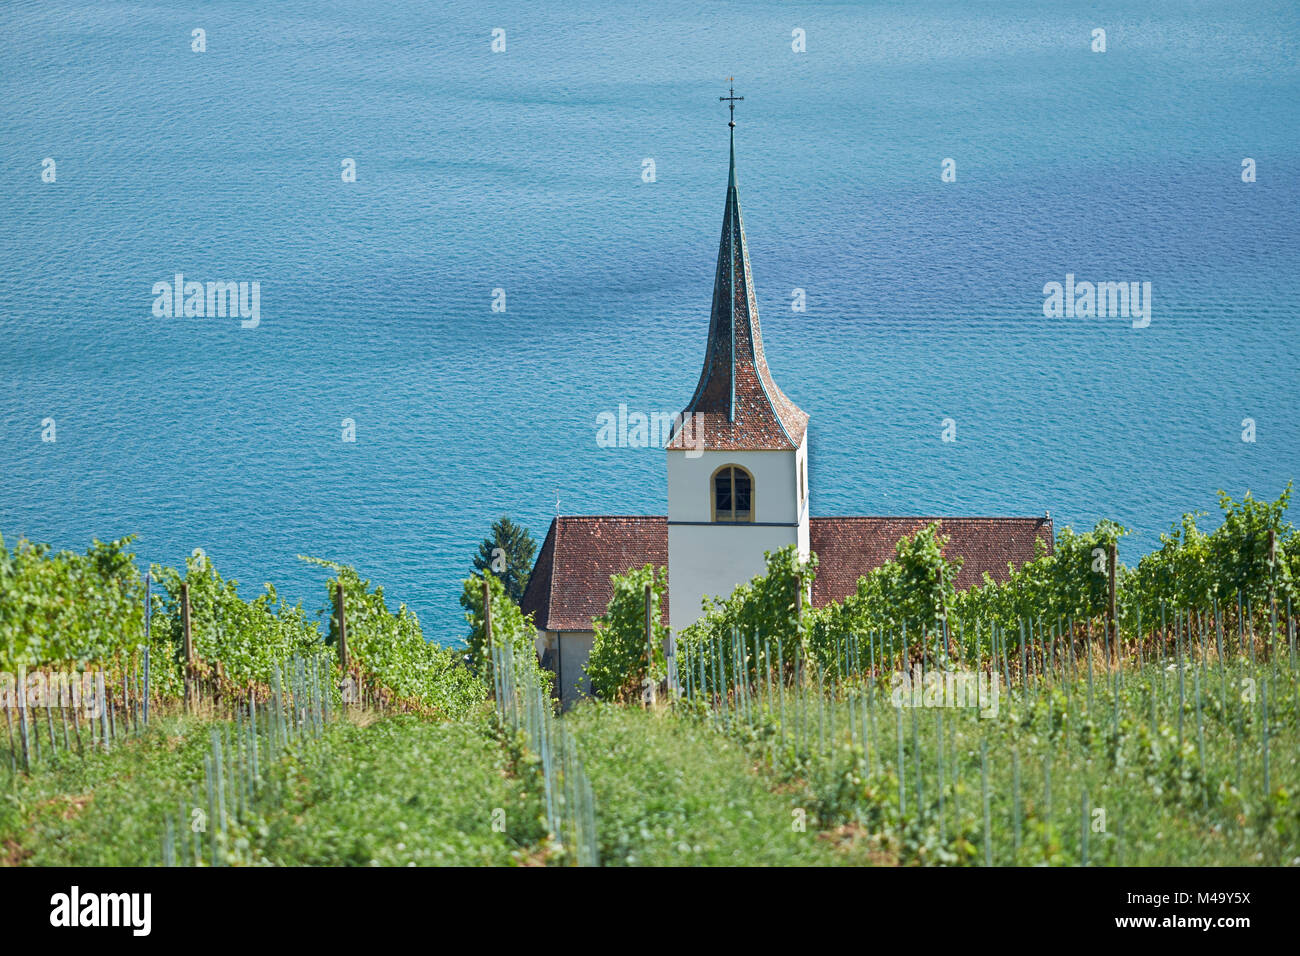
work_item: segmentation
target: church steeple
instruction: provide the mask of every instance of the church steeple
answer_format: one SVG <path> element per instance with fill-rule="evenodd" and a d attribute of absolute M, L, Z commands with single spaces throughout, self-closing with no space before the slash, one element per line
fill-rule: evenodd
<path fill-rule="evenodd" d="M 729 173 L 706 353 L 700 381 L 682 417 L 696 416 L 694 428 L 703 427 L 704 448 L 720 450 L 790 450 L 800 447 L 809 416 L 793 404 L 774 383 L 765 360 L 751 270 L 736 184 L 734 129 L 734 107 L 743 97 L 734 97 L 734 87 L 730 96 L 719 98 L 731 108 Z M 687 447 L 680 430 L 668 445 L 669 449 Z"/>

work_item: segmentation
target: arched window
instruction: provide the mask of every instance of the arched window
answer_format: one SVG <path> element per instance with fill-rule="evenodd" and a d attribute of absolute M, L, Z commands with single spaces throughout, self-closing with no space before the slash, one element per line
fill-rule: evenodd
<path fill-rule="evenodd" d="M 727 465 L 720 468 L 714 473 L 712 480 L 713 510 L 713 521 L 718 522 L 744 523 L 753 521 L 753 502 L 754 492 L 752 475 L 746 470 L 738 466 Z"/>

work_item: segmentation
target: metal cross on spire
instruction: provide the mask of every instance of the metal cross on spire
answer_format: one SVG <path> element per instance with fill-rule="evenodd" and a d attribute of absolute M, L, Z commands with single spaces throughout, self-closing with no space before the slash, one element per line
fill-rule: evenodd
<path fill-rule="evenodd" d="M 730 116 L 729 127 L 734 129 L 735 125 L 734 118 L 734 114 L 735 102 L 744 100 L 744 96 L 738 97 L 734 95 L 734 77 L 729 77 L 729 83 L 732 84 L 729 91 L 730 95 L 724 97 L 720 95 L 719 100 L 727 103 L 730 111 Z"/>

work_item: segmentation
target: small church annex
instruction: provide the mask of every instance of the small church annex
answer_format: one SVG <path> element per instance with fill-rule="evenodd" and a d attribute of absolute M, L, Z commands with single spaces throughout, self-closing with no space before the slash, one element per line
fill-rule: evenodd
<path fill-rule="evenodd" d="M 668 568 L 667 624 L 679 631 L 701 616 L 704 596 L 727 597 L 737 585 L 765 572 L 765 553 L 795 544 L 801 557 L 815 552 L 820 560 L 811 598 L 817 608 L 854 592 L 858 578 L 892 558 L 898 541 L 936 520 L 948 539 L 947 556 L 964 561 L 956 583 L 959 590 L 981 583 L 986 572 L 995 580 L 1006 579 L 1009 567 L 1033 559 L 1036 539 L 1053 543 L 1051 517 L 811 517 L 807 438 L 810 418 L 774 382 L 765 359 L 748 251 L 736 184 L 733 94 L 730 162 L 709 329 L 701 375 L 677 430 L 667 443 L 667 514 L 654 516 L 562 516 L 554 518 L 539 552 L 521 604 L 537 625 L 539 653 L 554 671 L 565 707 L 590 690 L 584 670 L 594 639 L 592 620 L 604 612 L 611 595 L 610 577 L 647 564 Z"/>

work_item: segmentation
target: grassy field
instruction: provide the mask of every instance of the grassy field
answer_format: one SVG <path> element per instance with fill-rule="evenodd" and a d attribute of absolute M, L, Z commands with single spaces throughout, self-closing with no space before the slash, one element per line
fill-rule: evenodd
<path fill-rule="evenodd" d="M 362 725 L 340 720 L 315 739 L 289 749 L 275 765 L 263 769 L 262 786 L 272 796 L 230 826 L 229 842 L 243 860 L 253 863 L 335 865 L 437 865 L 512 864 L 536 856 L 543 835 L 536 795 L 506 770 L 506 753 L 489 731 L 486 720 L 432 721 L 411 717 L 390 717 Z M 203 810 L 204 759 L 215 722 L 172 717 L 155 720 L 148 732 L 108 754 L 89 752 L 84 760 L 69 755 L 55 768 L 17 777 L 0 797 L 0 845 L 5 863 L 35 865 L 154 865 L 162 862 L 163 827 L 168 815 L 189 819 Z M 207 852 L 207 824 L 202 835 L 185 834 Z"/>
<path fill-rule="evenodd" d="M 209 744 L 207 725 L 202 721 L 171 717 L 155 719 L 147 733 L 108 754 L 87 747 L 84 759 L 66 753 L 56 766 L 13 777 L 0 795 L 0 847 L 6 864 L 49 865 L 149 865 L 161 862 L 160 822 L 168 810 L 174 811 L 195 782 L 202 779 L 203 756 Z"/>
<path fill-rule="evenodd" d="M 537 791 L 507 771 L 506 755 L 482 721 L 433 722 L 413 717 L 392 717 L 367 726 L 346 724 L 320 741 L 294 769 L 294 785 L 280 812 L 270 817 L 258 837 L 259 856 L 266 862 L 285 865 L 505 865 L 539 861 L 544 834 Z"/>
<path fill-rule="evenodd" d="M 796 790 L 787 787 L 775 793 L 744 748 L 702 721 L 612 705 L 594 704 L 577 708 L 564 720 L 576 739 L 594 792 L 601 865 L 822 865 L 866 861 L 865 857 L 840 853 L 810 829 L 795 830 Z"/>
<path fill-rule="evenodd" d="M 487 719 L 436 721 L 415 717 L 390 717 L 366 722 L 340 721 L 316 738 L 291 748 L 262 775 L 263 787 L 275 797 L 229 825 L 229 842 L 240 863 L 280 865 L 527 865 L 545 863 L 550 855 L 537 779 L 512 771 L 509 751 L 493 733 Z M 777 788 L 741 745 L 700 720 L 631 708 L 595 705 L 581 708 L 564 721 L 578 742 L 594 793 L 602 865 L 820 865 L 868 861 L 865 856 L 842 852 L 812 831 L 794 828 L 795 789 Z M 156 865 L 162 861 L 162 821 L 182 807 L 188 816 L 203 807 L 204 760 L 216 722 L 166 716 L 109 754 L 89 752 L 84 760 L 69 755 L 59 766 L 13 779 L 0 802 L 0 842 L 8 865 Z M 205 834 L 185 834 L 206 854 Z"/>

